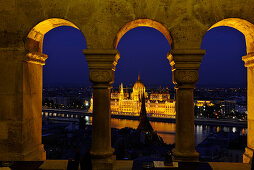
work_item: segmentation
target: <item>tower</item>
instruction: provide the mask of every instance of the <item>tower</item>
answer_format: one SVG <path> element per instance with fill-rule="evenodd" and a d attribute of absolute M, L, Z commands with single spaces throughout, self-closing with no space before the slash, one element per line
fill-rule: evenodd
<path fill-rule="evenodd" d="M 141 104 L 140 118 L 140 122 L 138 127 L 137 130 L 139 130 L 143 132 L 147 132 L 152 133 L 153 131 L 153 129 L 148 119 L 146 112 L 145 101 L 145 99 L 144 92 L 141 99 L 142 105 Z"/>
<path fill-rule="evenodd" d="M 138 79 L 135 83 L 133 87 L 133 91 L 131 95 L 132 99 L 136 101 L 141 101 L 141 99 L 144 92 L 145 97 L 147 97 L 147 93 L 145 91 L 145 87 L 144 83 L 140 80 L 140 75 L 138 75 Z"/>
<path fill-rule="evenodd" d="M 124 98 L 123 84 L 121 82 L 120 90 L 119 101 L 123 100 Z"/>

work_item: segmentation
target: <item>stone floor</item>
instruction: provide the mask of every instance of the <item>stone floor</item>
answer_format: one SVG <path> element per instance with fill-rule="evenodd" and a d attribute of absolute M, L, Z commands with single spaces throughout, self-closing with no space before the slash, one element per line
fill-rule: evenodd
<path fill-rule="evenodd" d="M 212 170 L 249 170 L 251 169 L 250 164 L 237 163 L 227 162 L 209 162 L 210 166 L 214 169 Z"/>
<path fill-rule="evenodd" d="M 216 170 L 250 170 L 251 168 L 249 164 L 238 163 L 222 162 L 208 162 L 210 163 L 206 165 L 210 165 L 211 169 Z M 42 163 L 42 162 L 29 163 L 29 166 L 36 164 L 42 164 L 39 166 L 39 170 L 66 170 L 67 168 L 68 160 L 47 160 Z M 133 161 L 129 160 L 117 160 L 115 163 L 115 170 L 132 170 L 133 168 Z M 179 168 L 169 168 L 172 169 L 191 169 L 186 165 Z M 209 167 L 208 169 L 203 166 L 199 166 L 198 168 L 193 168 L 199 170 L 204 169 L 201 167 L 204 167 L 205 170 L 209 170 Z M 0 167 L 0 170 L 10 170 L 10 168 L 6 167 Z M 30 169 L 32 170 L 33 168 L 27 168 L 26 166 L 22 166 L 29 170 Z M 18 163 L 21 165 L 21 162 Z M 205 164 L 207 163 L 202 163 Z"/>

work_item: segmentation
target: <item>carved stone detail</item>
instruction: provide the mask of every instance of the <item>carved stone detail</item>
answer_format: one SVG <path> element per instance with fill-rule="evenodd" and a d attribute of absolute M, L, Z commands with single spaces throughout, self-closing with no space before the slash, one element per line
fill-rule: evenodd
<path fill-rule="evenodd" d="M 242 57 L 242 59 L 245 63 L 245 67 L 253 67 L 254 65 L 254 53 L 251 53 L 247 54 L 248 55 Z"/>
<path fill-rule="evenodd" d="M 113 78 L 114 72 L 111 70 L 90 70 L 89 75 L 90 81 L 94 83 L 110 83 L 114 81 Z"/>
<path fill-rule="evenodd" d="M 199 76 L 198 75 L 198 71 L 188 70 L 175 70 L 173 74 L 174 74 L 174 82 L 178 83 L 177 84 L 181 83 L 181 84 L 185 83 L 190 84 L 195 84 L 198 80 Z"/>
<path fill-rule="evenodd" d="M 113 83 L 114 79 L 114 73 L 117 62 L 120 57 L 120 56 L 117 50 L 115 49 L 87 49 L 82 52 L 85 54 L 87 62 L 88 62 L 89 74 L 90 81 L 95 84 L 109 84 Z"/>
<path fill-rule="evenodd" d="M 173 83 L 177 85 L 178 87 L 180 86 L 183 88 L 194 88 L 196 83 L 198 82 L 199 76 L 198 69 L 199 71 L 201 60 L 202 62 L 203 55 L 205 54 L 205 50 L 197 49 L 173 49 L 168 55 L 167 57 L 170 63 L 172 69 L 173 79 Z"/>
<path fill-rule="evenodd" d="M 49 57 L 45 54 L 44 54 L 36 52 L 31 52 L 27 54 L 26 53 L 26 57 L 25 61 L 29 63 L 44 65 L 45 65 L 45 60 Z"/>

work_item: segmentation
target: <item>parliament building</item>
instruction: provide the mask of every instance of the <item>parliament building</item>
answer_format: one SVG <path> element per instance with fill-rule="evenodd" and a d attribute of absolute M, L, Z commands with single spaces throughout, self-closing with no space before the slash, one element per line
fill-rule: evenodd
<path fill-rule="evenodd" d="M 138 76 L 138 80 L 136 81 L 130 94 L 128 91 L 124 91 L 123 85 L 122 83 L 118 91 L 111 92 L 111 110 L 112 114 L 128 115 L 135 116 L 139 116 L 140 111 L 141 107 L 141 98 L 144 93 L 146 100 L 146 104 L 145 104 L 148 117 L 149 116 L 156 117 L 160 117 L 175 118 L 176 111 L 175 110 L 175 100 L 171 99 L 170 100 L 170 95 L 169 93 L 165 93 L 157 92 L 149 94 L 146 91 L 145 85 L 143 83 L 140 79 L 140 76 Z M 92 111 L 93 103 L 93 99 L 91 99 L 91 104 L 90 111 Z"/>

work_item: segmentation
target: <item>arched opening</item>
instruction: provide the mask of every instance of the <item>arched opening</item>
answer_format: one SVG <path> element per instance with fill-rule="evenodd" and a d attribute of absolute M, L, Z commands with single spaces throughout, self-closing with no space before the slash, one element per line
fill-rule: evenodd
<path fill-rule="evenodd" d="M 30 138 L 35 138 L 37 144 L 41 144 L 43 139 L 45 140 L 50 138 L 42 138 L 42 108 L 43 70 L 43 66 L 48 56 L 52 56 L 52 59 L 48 60 L 49 64 L 45 71 L 46 78 L 43 79 L 48 82 L 48 85 L 52 85 L 52 82 L 60 86 L 62 85 L 58 83 L 63 83 L 63 87 L 71 85 L 70 81 L 73 83 L 73 77 L 77 78 L 84 75 L 83 71 L 76 70 L 81 67 L 80 63 L 85 63 L 85 58 L 83 57 L 82 50 L 86 48 L 84 35 L 80 32 L 79 28 L 69 21 L 63 19 L 53 18 L 41 22 L 32 29 L 27 36 L 26 47 L 29 52 L 24 63 L 24 88 L 31 90 L 28 92 L 29 98 L 24 98 L 23 101 L 26 108 L 33 119 L 33 123 L 36 128 L 30 127 L 34 133 L 30 133 Z M 53 119 L 58 119 L 69 118 L 68 112 L 58 112 L 53 106 L 50 111 L 44 111 L 50 113 L 46 118 Z M 61 94 L 57 94 L 51 98 L 55 98 L 51 101 L 56 102 L 65 103 L 69 101 Z M 66 35 L 61 37 L 52 37 L 57 31 Z M 50 152 L 56 148 L 49 148 L 44 145 L 45 150 L 50 151 Z M 59 157 L 49 156 L 48 151 L 47 153 L 50 159 L 62 159 Z M 79 41 L 75 42 L 71 40 L 67 42 L 68 38 L 79 39 Z M 75 70 L 80 72 L 80 76 L 75 76 L 79 73 L 72 71 Z M 68 156 L 63 157 L 64 153 L 61 157 L 67 160 Z M 79 54 L 79 62 L 75 57 Z M 75 32 L 70 36 L 68 32 Z M 61 117 L 56 117 L 57 114 L 61 114 Z M 88 70 L 86 70 L 87 76 L 88 81 Z M 62 81 L 57 82 L 60 79 L 65 79 Z M 56 90 L 52 93 L 59 93 Z M 54 54 L 54 50 L 59 52 Z M 62 47 L 56 43 L 63 45 Z M 42 158 L 45 159 L 45 154 Z M 75 148 L 73 153 L 75 155 Z M 48 42 L 52 44 L 47 44 Z M 78 38 L 81 36 L 81 39 Z M 72 67 L 76 68 L 71 69 Z"/>
<path fill-rule="evenodd" d="M 201 63 L 200 72 L 200 85 L 206 81 L 205 79 L 208 79 L 209 75 L 214 75 L 207 82 L 215 81 L 218 83 L 225 83 L 229 82 L 228 86 L 235 87 L 237 83 L 243 87 L 239 88 L 232 88 L 221 92 L 226 94 L 226 91 L 229 95 L 222 97 L 221 106 L 217 100 L 217 105 L 220 105 L 220 108 L 214 110 L 210 113 L 217 119 L 222 119 L 231 117 L 233 119 L 238 119 L 239 116 L 236 116 L 236 114 L 242 116 L 235 111 L 236 107 L 233 108 L 233 105 L 238 105 L 238 100 L 231 98 L 238 95 L 243 90 L 246 85 L 246 78 L 247 80 L 247 115 L 248 123 L 247 146 L 245 149 L 245 152 L 243 156 L 243 162 L 248 163 L 252 156 L 254 146 L 253 137 L 253 117 L 254 113 L 252 100 L 254 95 L 253 86 L 253 79 L 254 77 L 252 65 L 253 60 L 254 38 L 254 25 L 247 21 L 242 19 L 236 18 L 229 18 L 221 21 L 211 26 L 203 40 L 201 48 L 206 48 L 208 35 L 213 36 L 211 41 L 215 44 L 213 49 L 207 48 L 206 56 L 204 56 L 204 62 L 205 63 Z M 245 66 L 247 67 L 247 77 L 246 74 L 246 69 L 243 68 L 243 63 L 241 59 L 245 62 Z M 236 133 L 238 131 L 236 128 L 232 128 L 232 133 Z M 226 34 L 230 36 L 229 41 L 226 41 Z M 215 131 L 219 132 L 222 127 L 217 127 Z M 226 113 L 228 108 L 231 108 L 228 115 Z M 247 131 L 246 130 L 239 130 L 241 135 L 242 131 Z M 210 59 L 205 57 L 211 55 Z M 219 97 L 218 96 L 213 96 L 214 99 Z M 209 60 L 209 65 L 206 66 L 206 64 Z M 216 37 L 216 31 L 218 35 L 217 40 Z M 206 72 L 203 70 L 209 71 L 210 66 L 210 72 Z M 214 89 L 214 91 L 219 91 L 218 89 Z M 237 126 L 241 126 L 239 122 Z M 220 49 L 220 52 L 215 52 Z M 200 106 L 201 107 L 200 103 L 196 103 Z M 211 57 L 214 55 L 214 58 Z M 221 112 L 221 115 L 218 113 Z M 204 109 L 208 109 L 208 107 Z M 227 47 L 225 46 L 230 45 Z M 219 85 L 223 86 L 222 84 Z"/>
<path fill-rule="evenodd" d="M 210 29 L 205 35 L 202 41 L 201 48 L 206 50 L 206 54 L 203 58 L 200 68 L 200 70 L 198 86 L 219 88 L 241 87 L 245 87 L 247 82 L 247 75 L 246 68 L 244 68 L 244 63 L 241 57 L 246 55 L 246 49 L 245 38 L 243 34 L 239 31 L 231 27 L 220 26 Z"/>
<path fill-rule="evenodd" d="M 143 132 L 140 127 L 142 120 L 138 121 L 141 114 L 142 102 L 139 93 L 144 93 L 146 99 L 145 103 L 147 116 L 153 119 L 169 119 L 173 120 L 175 117 L 175 111 L 170 112 L 175 109 L 174 104 L 174 92 L 172 81 L 171 67 L 167 59 L 167 54 L 170 50 L 172 44 L 172 40 L 169 33 L 165 27 L 158 22 L 148 19 L 139 19 L 130 22 L 123 26 L 118 33 L 115 39 L 114 48 L 118 49 L 120 57 L 116 66 L 114 88 L 111 94 L 111 108 L 112 114 L 117 117 L 127 117 L 123 119 L 111 119 L 111 127 L 121 129 L 126 127 L 126 134 L 131 133 L 127 142 L 127 138 L 124 144 L 118 141 L 117 143 L 112 142 L 112 146 L 116 148 L 116 155 L 117 159 L 135 159 L 134 154 L 127 152 L 133 148 L 125 148 L 130 141 L 130 140 L 134 139 L 133 135 L 138 135 L 137 131 L 133 132 L 130 128 L 139 130 Z M 168 144 L 173 144 L 175 141 L 174 137 L 175 129 L 175 123 L 150 122 L 155 132 L 156 130 L 161 132 L 157 134 Z M 137 139 L 136 144 L 138 145 L 140 141 Z"/>
<path fill-rule="evenodd" d="M 254 44 L 253 46 L 254 40 L 254 25 L 251 23 L 245 20 L 237 18 L 229 18 L 218 22 L 212 26 L 210 27 L 208 31 L 216 27 L 224 26 L 231 27 L 239 31 L 245 36 L 246 44 L 246 50 L 247 54 L 253 53 L 254 51 Z"/>
<path fill-rule="evenodd" d="M 51 30 L 44 36 L 43 49 L 43 53 L 49 56 L 47 60 L 43 69 L 43 83 L 44 87 L 60 86 L 67 87 L 85 87 L 90 86 L 89 77 L 89 72 L 85 58 L 81 50 L 87 48 L 86 44 L 86 40 L 81 31 L 73 27 L 67 26 L 61 26 Z"/>
<path fill-rule="evenodd" d="M 75 28 L 68 26 L 61 26 L 51 30 L 45 34 L 43 44 L 43 53 L 49 55 L 43 68 L 43 98 L 42 102 L 43 112 L 49 111 L 49 110 L 53 112 L 52 117 L 43 116 L 42 120 L 42 142 L 46 151 L 47 159 L 67 159 L 71 157 L 75 159 L 76 148 L 84 148 L 90 141 L 89 136 L 84 138 L 83 135 L 76 134 L 86 128 L 86 132 L 90 131 L 87 125 L 91 125 L 91 118 L 86 113 L 89 107 L 89 102 L 91 97 L 90 93 L 91 89 L 89 80 L 88 69 L 82 50 L 86 48 L 86 41 L 81 31 Z M 75 110 L 79 112 L 80 119 L 71 111 Z M 84 149 L 80 149 L 81 154 L 85 153 Z M 57 118 L 56 113 L 61 113 Z M 62 134 L 58 132 L 62 130 Z"/>
<path fill-rule="evenodd" d="M 48 19 L 43 21 L 39 23 L 34 27 L 32 29 L 27 36 L 26 47 L 30 52 L 35 52 L 42 53 L 43 51 L 43 42 L 45 34 L 51 30 L 57 27 L 62 26 L 69 26 L 79 29 L 78 27 L 69 21 L 68 21 L 64 19 L 56 18 L 51 18 L 53 19 Z"/>
<path fill-rule="evenodd" d="M 165 27 L 160 23 L 156 21 L 149 19 L 138 19 L 129 22 L 122 27 L 118 32 L 115 38 L 114 44 L 114 48 L 117 48 L 118 44 L 120 40 L 123 36 L 126 33 L 130 30 L 137 27 L 150 27 L 155 29 L 162 33 L 167 40 L 168 40 L 169 44 L 171 47 L 172 49 L 172 39 L 169 32 L 166 27 Z"/>

